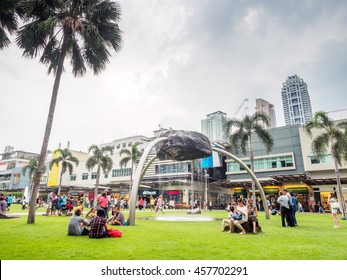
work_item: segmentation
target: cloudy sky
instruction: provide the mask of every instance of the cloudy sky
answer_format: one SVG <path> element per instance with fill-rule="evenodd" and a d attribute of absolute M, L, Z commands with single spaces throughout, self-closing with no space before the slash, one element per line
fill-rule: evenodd
<path fill-rule="evenodd" d="M 255 98 L 262 98 L 274 104 L 278 125 L 285 125 L 281 100 L 281 87 L 287 76 L 297 74 L 308 84 L 313 111 L 329 111 L 347 108 L 347 4 L 345 0 L 326 1 L 322 0 L 263 1 L 231 0 L 124 0 L 120 2 L 122 12 L 120 27 L 123 32 L 123 49 L 117 53 L 113 52 L 107 70 L 95 77 L 90 71 L 83 78 L 74 78 L 68 70 L 62 77 L 49 148 L 54 150 L 61 143 L 64 148 L 69 140 L 71 149 L 86 151 L 89 145 L 106 143 L 118 138 L 141 134 L 153 137 L 153 131 L 160 126 L 177 129 L 200 131 L 201 120 L 208 114 L 220 110 L 233 117 L 244 99 L 248 98 L 249 113 L 254 113 Z M 20 57 L 22 53 L 13 42 L 11 47 L 0 52 L 0 105 L 2 117 L 0 135 L 0 154 L 8 144 L 18 150 L 40 152 L 54 78 L 47 75 L 47 69 L 35 59 L 31 60 Z"/>

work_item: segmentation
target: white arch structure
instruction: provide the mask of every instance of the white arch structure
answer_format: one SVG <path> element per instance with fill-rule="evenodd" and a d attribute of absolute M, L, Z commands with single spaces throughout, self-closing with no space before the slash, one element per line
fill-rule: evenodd
<path fill-rule="evenodd" d="M 164 141 L 168 139 L 168 137 L 159 137 L 150 143 L 145 150 L 140 160 L 135 173 L 131 192 L 129 202 L 129 225 L 135 225 L 135 221 L 136 199 L 140 183 L 148 168 L 153 163 L 157 156 L 155 156 L 150 160 L 146 166 L 144 166 L 147 158 L 151 150 L 159 143 Z M 232 154 L 222 149 L 213 147 L 212 148 L 213 151 L 223 154 L 231 158 L 240 164 L 247 172 L 252 178 L 258 188 L 262 199 L 263 205 L 265 212 L 266 219 L 270 219 L 269 210 L 266 201 L 265 194 L 262 188 L 260 183 L 253 172 L 249 169 L 247 165 L 238 158 Z"/>

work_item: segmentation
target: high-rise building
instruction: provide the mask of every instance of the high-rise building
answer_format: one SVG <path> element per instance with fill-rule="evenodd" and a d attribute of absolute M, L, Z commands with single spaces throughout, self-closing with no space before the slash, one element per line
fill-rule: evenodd
<path fill-rule="evenodd" d="M 274 105 L 265 100 L 264 100 L 260 98 L 256 99 L 256 111 L 264 113 L 268 115 L 270 120 L 270 128 L 274 128 L 277 126 L 276 123 L 276 117 L 274 107 Z"/>
<path fill-rule="evenodd" d="M 293 75 L 288 77 L 286 81 L 283 84 L 281 91 L 283 107 L 284 111 L 285 123 L 286 125 L 301 124 L 305 124 L 312 120 L 312 111 L 310 99 L 308 92 L 307 84 L 297 75 Z"/>
<path fill-rule="evenodd" d="M 227 140 L 227 135 L 224 130 L 225 125 L 228 119 L 226 113 L 219 111 L 215 112 L 207 115 L 206 119 L 201 120 L 201 130 L 202 134 L 206 135 L 209 139 L 211 141 Z"/>

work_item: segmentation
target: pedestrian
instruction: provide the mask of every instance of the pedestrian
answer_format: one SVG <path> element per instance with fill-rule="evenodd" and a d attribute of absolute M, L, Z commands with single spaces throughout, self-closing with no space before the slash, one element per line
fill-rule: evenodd
<path fill-rule="evenodd" d="M 284 191 L 280 191 L 279 194 L 280 195 L 277 201 L 281 206 L 281 215 L 282 227 L 285 227 L 286 225 L 285 220 L 286 222 L 287 220 L 288 226 L 294 227 L 294 222 L 293 224 L 291 212 L 289 204 L 289 199 L 287 195 L 286 195 Z"/>
<path fill-rule="evenodd" d="M 12 194 L 8 194 L 10 195 L 7 197 L 7 211 L 10 211 L 10 207 L 13 199 Z"/>
<path fill-rule="evenodd" d="M 298 203 L 297 199 L 292 192 L 290 193 L 292 200 L 292 207 L 291 212 L 292 210 L 292 216 L 293 222 L 295 226 L 298 226 L 296 218 L 296 213 L 298 210 Z"/>
<path fill-rule="evenodd" d="M 317 204 L 318 208 L 318 212 L 321 213 L 325 213 L 325 212 L 322 206 L 321 202 L 318 202 Z"/>
<path fill-rule="evenodd" d="M 212 205 L 213 207 L 212 202 L 210 199 L 209 204 L 209 210 L 212 211 Z"/>
<path fill-rule="evenodd" d="M 98 200 L 98 204 L 105 212 L 106 217 L 108 218 L 108 201 L 109 203 L 107 196 L 107 195 L 104 191 L 101 196 L 100 196 Z"/>
<path fill-rule="evenodd" d="M 337 208 L 333 207 L 333 203 L 334 203 L 338 202 L 336 197 L 335 193 L 330 193 L 328 197 L 328 202 L 330 205 L 332 216 L 334 224 L 334 227 L 332 228 L 340 228 L 339 219 L 338 221 L 337 213 L 339 209 L 340 208 Z"/>
<path fill-rule="evenodd" d="M 162 213 L 164 213 L 163 210 L 161 195 L 160 194 L 157 198 L 156 209 L 155 211 L 156 213 L 159 209 Z"/>

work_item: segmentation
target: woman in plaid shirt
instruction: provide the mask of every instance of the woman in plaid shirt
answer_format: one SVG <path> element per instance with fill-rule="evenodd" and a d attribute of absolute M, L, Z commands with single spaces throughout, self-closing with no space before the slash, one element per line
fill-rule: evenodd
<path fill-rule="evenodd" d="M 108 237 L 108 228 L 106 216 L 104 209 L 98 209 L 96 215 L 90 223 L 90 227 L 89 238 L 101 238 Z"/>

